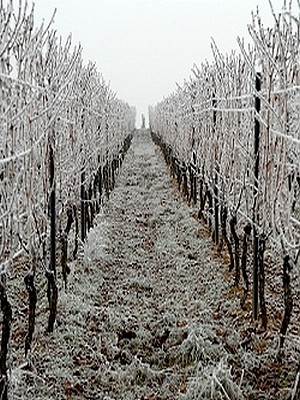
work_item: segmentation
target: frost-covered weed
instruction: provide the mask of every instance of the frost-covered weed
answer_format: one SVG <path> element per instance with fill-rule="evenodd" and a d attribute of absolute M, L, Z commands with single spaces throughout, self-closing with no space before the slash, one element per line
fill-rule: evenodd
<path fill-rule="evenodd" d="M 180 357 L 181 363 L 185 365 L 194 362 L 201 363 L 205 365 L 210 362 L 219 360 L 223 356 L 224 352 L 221 346 L 213 343 L 212 339 L 213 335 L 209 327 L 200 325 L 191 329 L 186 339 L 182 343 L 180 347 Z"/>
<path fill-rule="evenodd" d="M 212 364 L 204 368 L 200 364 L 198 368 L 197 375 L 189 380 L 187 391 L 185 395 L 181 396 L 181 400 L 208 400 L 212 399 L 217 400 L 240 400 L 244 399 L 242 392 L 236 383 L 235 383 L 231 374 L 230 368 L 221 360 L 217 365 Z"/>
<path fill-rule="evenodd" d="M 138 358 L 135 357 L 132 363 L 129 367 L 130 368 L 133 381 L 139 384 L 147 382 L 148 383 L 152 381 L 157 381 L 161 382 L 164 378 L 165 374 L 164 371 L 155 370 L 151 368 L 149 364 L 141 362 Z"/>
<path fill-rule="evenodd" d="M 108 262 L 112 260 L 111 251 L 111 239 L 109 233 L 109 222 L 102 217 L 98 216 L 96 221 L 97 227 L 90 230 L 88 236 L 87 240 L 84 247 L 84 263 L 88 265 L 92 263 L 99 262 Z"/>

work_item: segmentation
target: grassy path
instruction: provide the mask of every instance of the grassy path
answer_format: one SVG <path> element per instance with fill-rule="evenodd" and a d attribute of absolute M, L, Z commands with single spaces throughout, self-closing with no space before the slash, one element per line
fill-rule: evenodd
<path fill-rule="evenodd" d="M 224 353 L 218 342 L 212 323 L 213 312 L 221 307 L 220 300 L 225 289 L 219 266 L 211 260 L 210 240 L 205 239 L 198 222 L 191 216 L 191 212 L 183 201 L 171 181 L 161 154 L 152 141 L 148 131 L 141 131 L 134 137 L 131 149 L 124 163 L 114 191 L 102 215 L 98 216 L 97 225 L 90 235 L 85 251 L 85 257 L 92 270 L 96 268 L 102 280 L 97 298 L 100 307 L 97 324 L 101 338 L 101 352 L 108 361 L 108 367 L 104 372 L 99 385 L 111 398 L 120 399 L 156 398 L 171 399 L 188 396 L 188 377 L 195 373 L 202 359 L 205 366 L 219 361 Z"/>

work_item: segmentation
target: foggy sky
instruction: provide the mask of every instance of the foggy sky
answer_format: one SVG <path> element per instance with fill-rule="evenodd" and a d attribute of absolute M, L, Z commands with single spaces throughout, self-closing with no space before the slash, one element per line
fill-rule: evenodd
<path fill-rule="evenodd" d="M 238 48 L 236 38 L 239 36 L 249 40 L 247 26 L 251 21 L 251 11 L 256 10 L 258 4 L 264 25 L 273 26 L 273 20 L 268 0 L 36 0 L 35 5 L 36 24 L 40 24 L 44 18 L 47 23 L 56 7 L 57 9 L 54 24 L 57 33 L 65 39 L 71 32 L 73 46 L 82 43 L 84 60 L 96 62 L 97 67 L 118 97 L 137 107 L 137 123 L 139 127 L 141 113 L 147 114 L 149 105 L 154 105 L 176 89 L 175 81 L 180 84 L 190 76 L 193 65 L 199 65 L 206 60 L 213 60 L 210 45 L 212 36 L 223 54 Z M 284 0 L 272 0 L 276 12 L 281 12 Z"/>

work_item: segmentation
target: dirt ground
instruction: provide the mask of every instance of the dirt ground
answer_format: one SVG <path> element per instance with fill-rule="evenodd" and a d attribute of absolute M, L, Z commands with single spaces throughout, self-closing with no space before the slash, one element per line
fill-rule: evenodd
<path fill-rule="evenodd" d="M 298 335 L 287 342 L 286 357 L 281 364 L 277 362 L 278 336 L 277 331 L 258 332 L 251 322 L 250 311 L 241 311 L 238 296 L 227 273 L 226 263 L 216 256 L 207 230 L 194 218 L 194 212 L 183 200 L 171 178 L 160 151 L 153 143 L 148 130 L 140 130 L 134 135 L 132 145 L 126 156 L 114 190 L 98 216 L 84 246 L 79 261 L 70 263 L 69 291 L 60 290 L 59 296 L 58 317 L 54 335 L 47 335 L 38 327 L 30 357 L 30 368 L 17 357 L 12 364 L 10 379 L 10 392 L 13 399 L 70 399 L 141 400 L 252 399 L 286 399 L 293 388 L 300 345 Z M 46 301 L 42 301 L 37 318 L 37 326 L 44 325 Z"/>

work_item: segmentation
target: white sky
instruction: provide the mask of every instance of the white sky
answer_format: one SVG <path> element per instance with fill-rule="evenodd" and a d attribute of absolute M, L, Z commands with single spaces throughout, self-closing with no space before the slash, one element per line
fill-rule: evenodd
<path fill-rule="evenodd" d="M 233 49 L 237 49 L 237 36 L 248 38 L 247 26 L 251 21 L 251 13 L 259 4 L 260 14 L 265 25 L 274 25 L 268 0 L 35 0 L 36 23 L 40 24 L 43 18 L 47 23 L 56 7 L 57 9 L 54 25 L 59 35 L 66 39 L 71 32 L 73 45 L 82 44 L 85 62 L 90 60 L 96 63 L 97 67 L 118 97 L 128 102 L 137 108 L 137 123 L 139 127 L 141 113 L 148 114 L 148 105 L 154 105 L 176 89 L 175 81 L 180 84 L 190 76 L 193 64 L 199 65 L 207 59 L 212 60 L 210 44 L 213 37 L 222 53 L 228 53 Z M 276 12 L 281 12 L 284 0 L 272 0 Z"/>

